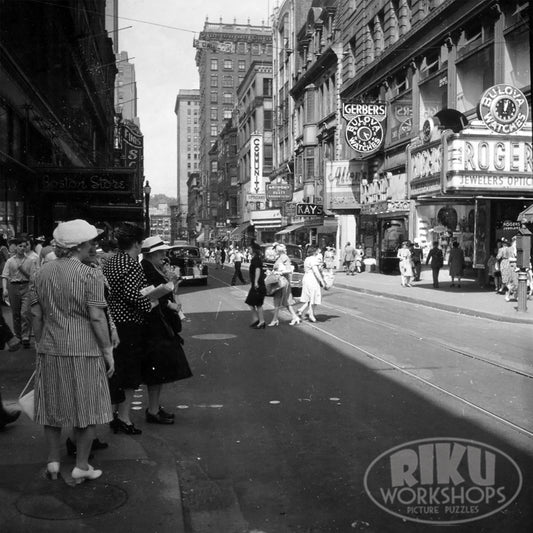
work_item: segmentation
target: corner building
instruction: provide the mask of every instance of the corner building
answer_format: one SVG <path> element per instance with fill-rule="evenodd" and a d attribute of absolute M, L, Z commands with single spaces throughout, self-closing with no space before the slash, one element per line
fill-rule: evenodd
<path fill-rule="evenodd" d="M 382 270 L 391 268 L 390 260 L 402 238 L 418 239 L 424 248 L 436 239 L 447 253 L 453 239 L 459 241 L 473 267 L 482 269 L 498 238 L 513 235 L 517 228 L 517 216 L 533 202 L 531 150 L 531 87 L 528 2 L 521 0 L 498 1 L 476 0 L 395 0 L 341 3 L 341 29 L 343 48 L 343 80 L 340 95 L 343 102 L 387 102 L 384 142 L 378 151 L 367 155 L 353 154 L 363 167 L 359 237 L 368 252 L 377 256 Z M 524 96 L 525 104 L 512 95 L 514 89 Z M 487 105 L 482 115 L 478 114 L 483 99 Z"/>

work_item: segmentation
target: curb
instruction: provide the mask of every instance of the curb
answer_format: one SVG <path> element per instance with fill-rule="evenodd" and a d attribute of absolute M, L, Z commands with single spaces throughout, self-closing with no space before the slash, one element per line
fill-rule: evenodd
<path fill-rule="evenodd" d="M 533 318 L 509 317 L 486 312 L 463 308 L 451 305 L 434 302 L 412 297 L 394 294 L 351 286 L 336 282 L 335 286 L 361 293 L 400 301 L 404 301 L 423 306 L 446 311 L 462 315 L 488 319 L 501 322 L 524 324 L 533 324 Z"/>

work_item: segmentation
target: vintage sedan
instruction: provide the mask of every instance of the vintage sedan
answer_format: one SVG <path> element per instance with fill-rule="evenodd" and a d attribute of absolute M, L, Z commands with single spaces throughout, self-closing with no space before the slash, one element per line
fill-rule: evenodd
<path fill-rule="evenodd" d="M 174 267 L 182 282 L 189 281 L 196 281 L 203 285 L 207 285 L 208 275 L 208 267 L 204 260 L 198 247 L 187 244 L 180 244 L 172 246 L 168 253 L 170 264 Z"/>

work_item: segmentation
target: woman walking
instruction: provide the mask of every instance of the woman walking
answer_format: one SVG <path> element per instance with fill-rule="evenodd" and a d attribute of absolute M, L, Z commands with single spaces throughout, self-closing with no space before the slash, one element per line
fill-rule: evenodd
<path fill-rule="evenodd" d="M 148 393 L 148 407 L 145 412 L 147 423 L 164 424 L 174 424 L 174 414 L 166 412 L 159 403 L 163 385 L 193 376 L 182 347 L 183 341 L 179 334 L 182 328 L 181 320 L 179 316 L 181 305 L 174 300 L 174 292 L 170 292 L 158 299 L 158 304 L 147 316 L 144 340 L 145 352 L 141 369 L 143 382 L 147 385 Z M 141 265 L 149 285 L 156 287 L 169 281 L 164 271 L 166 252 L 169 248 L 158 235 L 143 240 L 142 247 L 143 258 Z"/>
<path fill-rule="evenodd" d="M 263 310 L 263 304 L 266 293 L 265 280 L 265 276 L 261 254 L 261 248 L 254 240 L 248 249 L 252 257 L 249 269 L 249 278 L 251 282 L 251 287 L 246 298 L 245 303 L 251 308 L 253 321 L 249 326 L 256 329 L 261 329 L 265 328 L 265 322 Z"/>
<path fill-rule="evenodd" d="M 452 245 L 452 249 L 450 250 L 449 261 L 449 272 L 451 279 L 451 287 L 455 287 L 455 279 L 457 276 L 458 282 L 458 287 L 461 288 L 461 278 L 463 277 L 464 267 L 464 254 L 463 250 L 459 246 L 459 242 L 454 241 Z"/>
<path fill-rule="evenodd" d="M 279 326 L 279 312 L 281 307 L 286 307 L 290 313 L 292 317 L 290 325 L 298 325 L 301 321 L 293 307 L 295 302 L 292 296 L 290 280 L 293 268 L 292 267 L 290 259 L 287 254 L 285 245 L 278 243 L 275 247 L 277 258 L 273 266 L 273 271 L 283 277 L 285 281 L 280 289 L 273 294 L 275 310 L 271 321 L 267 326 L 272 327 Z"/>
<path fill-rule="evenodd" d="M 304 275 L 302 281 L 302 293 L 299 301 L 303 304 L 298 311 L 298 316 L 305 316 L 305 310 L 307 309 L 307 316 L 310 322 L 316 322 L 316 318 L 314 312 L 315 305 L 320 305 L 322 296 L 321 288 L 326 286 L 325 280 L 320 269 L 320 263 L 317 251 L 314 247 L 307 248 L 307 256 L 304 262 Z"/>
<path fill-rule="evenodd" d="M 47 477 L 57 480 L 60 470 L 60 440 L 62 427 L 73 427 L 77 445 L 76 464 L 71 475 L 76 483 L 99 478 L 103 473 L 87 463 L 94 436 L 95 425 L 108 422 L 113 418 L 107 378 L 113 376 L 114 368 L 112 348 L 105 311 L 104 282 L 101 273 L 82 262 L 95 253 L 97 229 L 84 220 L 73 220 L 68 222 L 60 223 L 54 232 L 57 260 L 45 264 L 36 274 L 30 300 L 37 348 L 35 383 L 35 422 L 43 425 L 48 449 Z"/>
<path fill-rule="evenodd" d="M 507 239 L 502 239 L 502 246 L 499 251 L 496 259 L 499 263 L 501 274 L 502 288 L 500 292 L 505 291 L 505 297 L 506 301 L 510 301 L 517 291 L 518 285 L 518 276 L 516 272 L 516 262 L 517 258 L 516 249 L 516 237 L 513 237 L 512 246 Z"/>
<path fill-rule="evenodd" d="M 400 260 L 399 265 L 401 277 L 401 283 L 403 287 L 412 287 L 411 282 L 411 278 L 413 275 L 413 267 L 411 259 L 411 252 L 409 248 L 410 243 L 408 241 L 404 241 L 401 247 L 398 251 L 397 256 Z"/>

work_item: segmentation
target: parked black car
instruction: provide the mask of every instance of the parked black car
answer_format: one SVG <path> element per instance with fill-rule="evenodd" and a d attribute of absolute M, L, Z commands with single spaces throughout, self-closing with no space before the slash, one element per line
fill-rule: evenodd
<path fill-rule="evenodd" d="M 169 252 L 169 259 L 172 266 L 179 268 L 179 275 L 182 281 L 198 281 L 200 284 L 207 285 L 208 273 L 208 267 L 203 258 L 198 247 L 186 244 L 182 245 L 174 245 Z"/>

